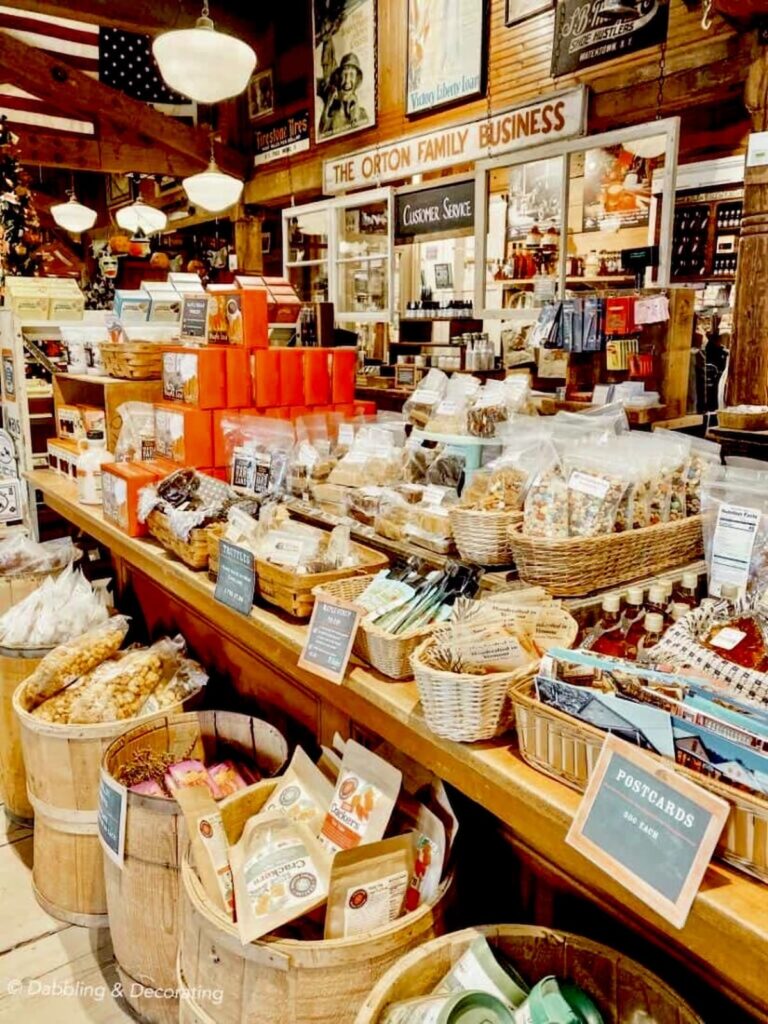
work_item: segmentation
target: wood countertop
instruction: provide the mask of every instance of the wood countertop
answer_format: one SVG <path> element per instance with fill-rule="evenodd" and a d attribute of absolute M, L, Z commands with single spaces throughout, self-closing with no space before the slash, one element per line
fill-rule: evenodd
<path fill-rule="evenodd" d="M 47 504 L 182 602 L 201 612 L 220 633 L 256 652 L 317 696 L 393 743 L 500 819 L 514 838 L 540 860 L 575 885 L 577 889 L 663 947 L 758 1018 L 768 1020 L 768 887 L 719 863 L 711 864 L 684 929 L 678 931 L 563 841 L 581 799 L 577 793 L 526 765 L 513 745 L 513 737 L 467 746 L 436 737 L 425 724 L 415 683 L 393 683 L 362 664 L 353 664 L 342 686 L 337 686 L 296 667 L 307 628 L 278 612 L 255 607 L 247 618 L 217 602 L 207 574 L 191 571 L 151 540 L 130 538 L 103 520 L 100 508 L 77 503 L 75 484 L 47 469 L 28 473 L 29 483 L 43 492 Z"/>

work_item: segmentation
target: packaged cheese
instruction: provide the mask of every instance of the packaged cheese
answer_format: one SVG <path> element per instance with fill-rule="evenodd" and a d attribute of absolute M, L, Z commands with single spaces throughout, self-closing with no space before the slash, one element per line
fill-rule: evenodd
<path fill-rule="evenodd" d="M 158 479 L 157 474 L 143 463 L 132 462 L 106 463 L 102 468 L 102 498 L 104 519 L 116 526 L 131 537 L 143 536 L 148 532 L 146 525 L 138 520 L 138 492 L 144 487 Z"/>
<path fill-rule="evenodd" d="M 155 407 L 155 429 L 157 454 L 180 465 L 195 467 L 212 466 L 213 462 L 212 418 L 210 411 L 166 403 L 157 403 Z"/>
<path fill-rule="evenodd" d="M 226 357 L 223 349 L 214 347 L 201 347 L 170 346 L 163 348 L 163 397 L 166 401 L 183 403 L 202 409 L 221 408 L 227 404 Z"/>

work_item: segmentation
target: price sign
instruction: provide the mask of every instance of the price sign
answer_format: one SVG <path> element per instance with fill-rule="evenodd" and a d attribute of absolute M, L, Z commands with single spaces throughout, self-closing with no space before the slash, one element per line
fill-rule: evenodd
<path fill-rule="evenodd" d="M 677 928 L 683 927 L 729 813 L 728 804 L 637 748 L 609 734 L 606 738 L 594 772 L 565 841 L 609 874 Z"/>
<path fill-rule="evenodd" d="M 219 572 L 214 595 L 216 600 L 248 616 L 252 610 L 256 578 L 254 557 L 251 551 L 221 539 L 219 547 Z"/>
<path fill-rule="evenodd" d="M 180 336 L 182 340 L 206 341 L 207 337 L 207 325 L 208 295 L 184 295 L 182 303 L 181 324 Z"/>
<path fill-rule="evenodd" d="M 342 683 L 350 657 L 360 617 L 360 609 L 352 603 L 324 596 L 317 598 L 310 621 L 306 643 L 298 662 L 299 667 L 304 668 L 337 684 Z"/>
<path fill-rule="evenodd" d="M 98 823 L 99 836 L 105 853 L 122 869 L 124 861 L 127 789 L 103 771 L 100 778 Z"/>

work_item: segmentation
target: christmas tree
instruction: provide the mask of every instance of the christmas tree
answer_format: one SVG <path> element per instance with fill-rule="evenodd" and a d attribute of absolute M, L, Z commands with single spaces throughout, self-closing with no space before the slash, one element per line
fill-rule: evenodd
<path fill-rule="evenodd" d="M 29 184 L 29 176 L 21 164 L 17 137 L 11 132 L 4 115 L 0 119 L 0 285 L 7 275 L 34 276 L 37 272 L 40 262 L 38 250 L 41 240 L 39 222 Z"/>

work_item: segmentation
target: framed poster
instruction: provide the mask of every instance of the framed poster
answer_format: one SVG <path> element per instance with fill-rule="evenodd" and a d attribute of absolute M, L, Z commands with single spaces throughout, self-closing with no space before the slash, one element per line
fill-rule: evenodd
<path fill-rule="evenodd" d="M 507 27 L 514 25 L 536 15 L 552 9 L 554 5 L 555 0 L 506 0 L 505 23 Z"/>
<path fill-rule="evenodd" d="M 108 174 L 106 181 L 107 203 L 109 209 L 119 207 L 130 201 L 131 193 L 130 180 L 126 175 L 118 174 Z"/>
<path fill-rule="evenodd" d="M 507 206 L 507 240 L 523 241 L 533 226 L 537 225 L 542 232 L 550 226 L 562 228 L 562 185 L 564 169 L 562 159 L 556 157 L 515 166 L 510 169 L 508 201 Z"/>
<path fill-rule="evenodd" d="M 315 95 L 315 136 L 317 143 L 333 139 L 373 126 L 376 121 L 376 41 L 377 9 L 375 0 L 312 0 L 313 20 Z"/>
<path fill-rule="evenodd" d="M 621 0 L 608 4 L 603 0 L 557 0 L 551 73 L 553 77 L 577 72 L 584 68 L 605 62 L 661 43 L 666 39 L 669 19 L 669 0 Z"/>
<path fill-rule="evenodd" d="M 586 151 L 585 159 L 583 195 L 583 216 L 582 231 L 588 232 L 627 227 L 644 227 L 648 225 L 652 198 L 652 181 L 655 164 L 663 165 L 663 155 L 657 159 L 642 157 L 632 153 L 620 145 Z"/>
<path fill-rule="evenodd" d="M 435 285 L 435 289 L 449 289 L 453 287 L 453 277 L 451 264 L 447 263 L 436 263 L 434 267 Z"/>
<path fill-rule="evenodd" d="M 484 91 L 486 0 L 408 0 L 408 30 L 406 112 L 409 117 L 482 95 Z"/>
<path fill-rule="evenodd" d="M 272 68 L 253 75 L 249 82 L 247 91 L 249 119 L 253 121 L 272 115 L 275 109 L 273 75 Z"/>

